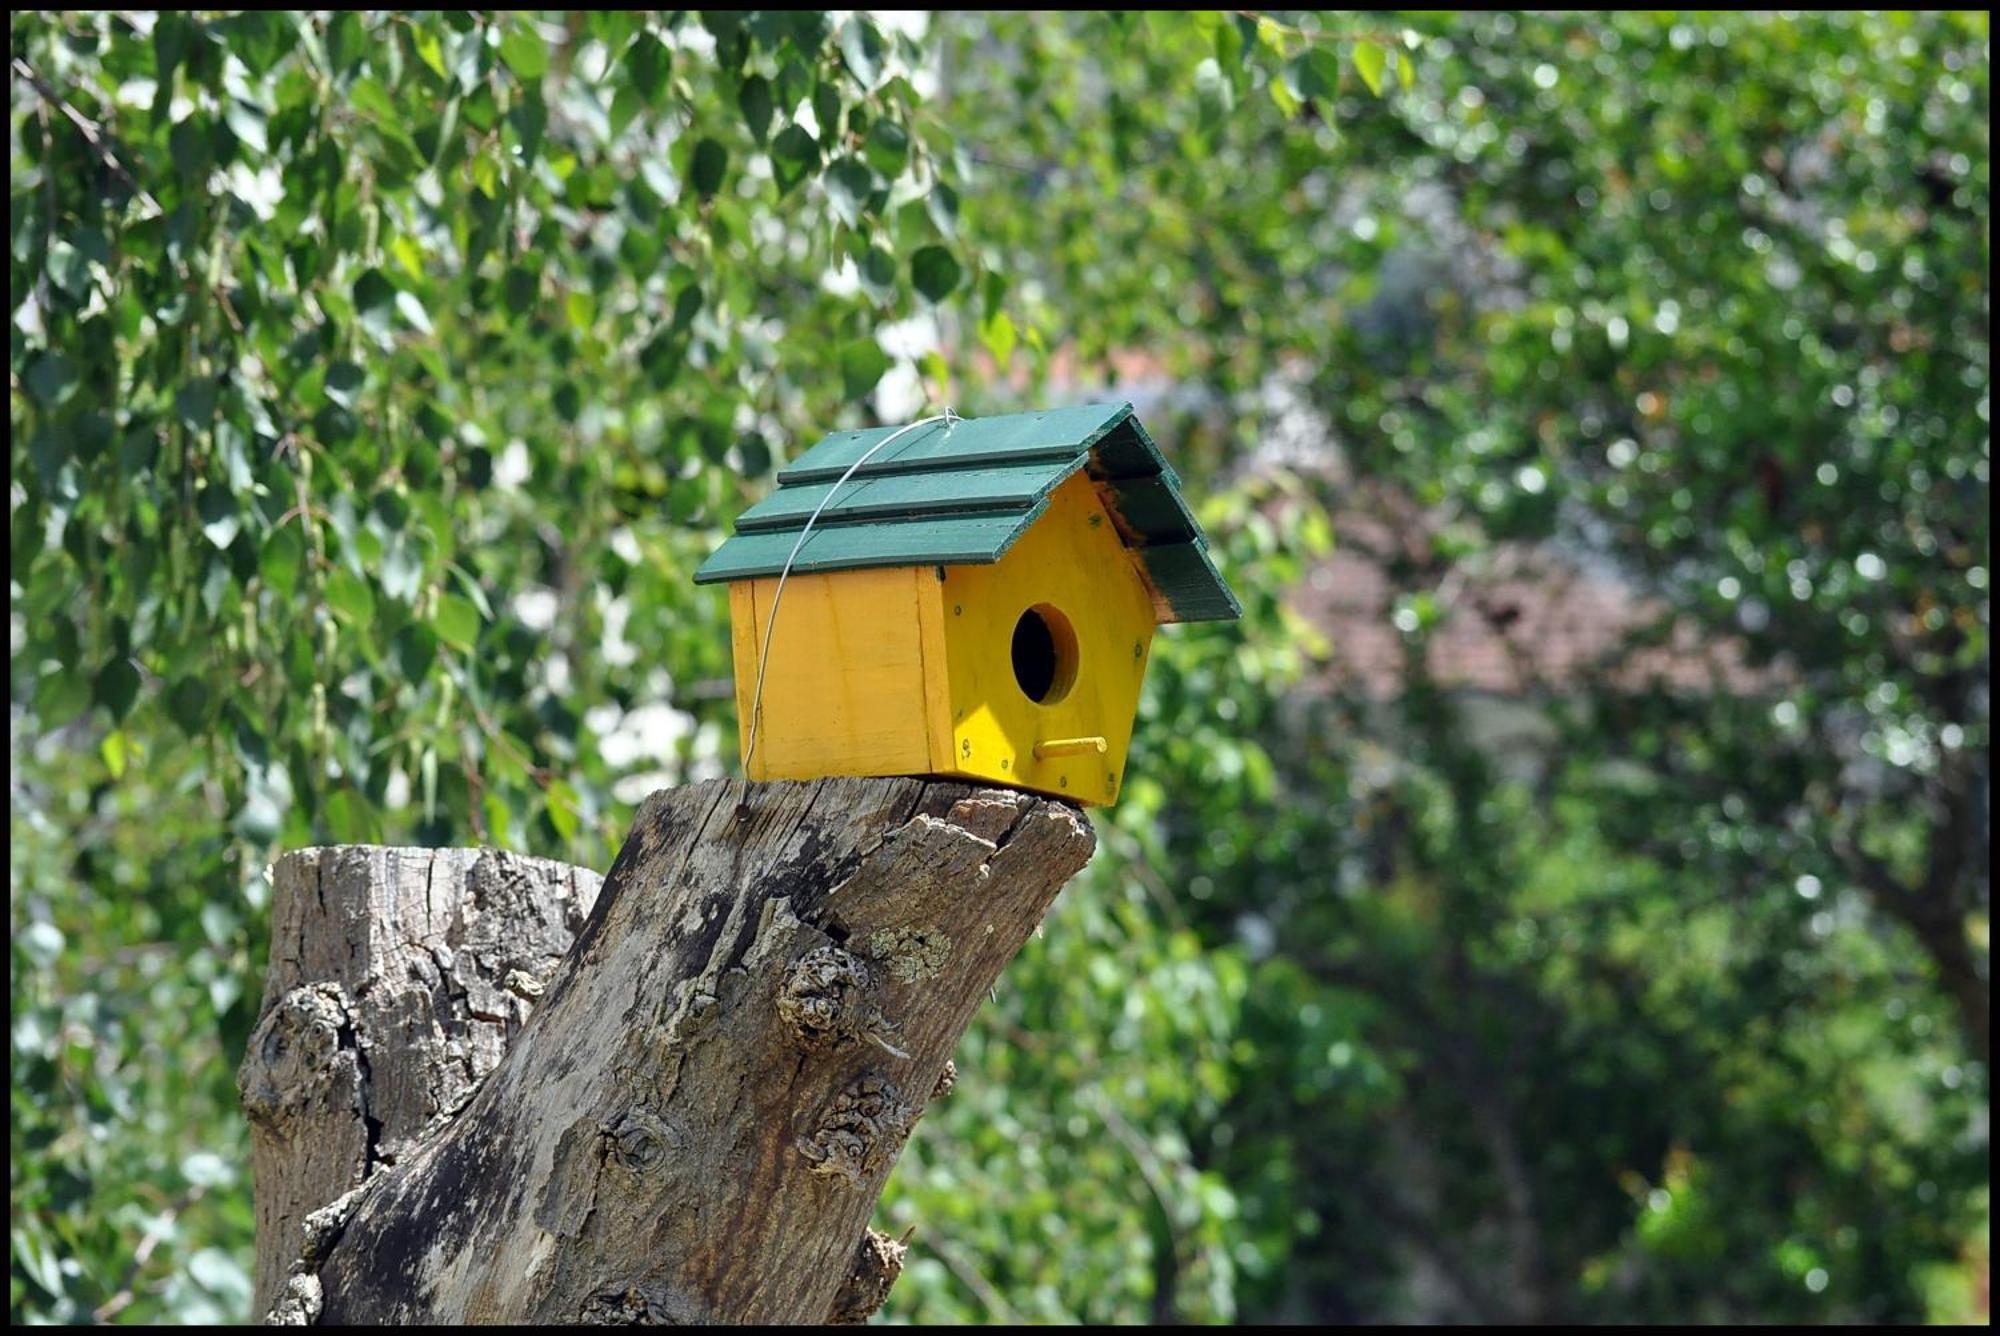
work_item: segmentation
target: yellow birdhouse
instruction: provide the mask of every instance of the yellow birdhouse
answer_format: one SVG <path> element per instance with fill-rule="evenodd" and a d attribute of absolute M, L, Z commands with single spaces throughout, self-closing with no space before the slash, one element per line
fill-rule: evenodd
<path fill-rule="evenodd" d="M 1241 609 L 1218 573 L 1171 469 L 1127 403 L 972 419 L 943 419 L 829 435 L 778 474 L 779 489 L 739 517 L 737 531 L 698 569 L 696 583 L 730 583 L 735 679 L 745 774 L 753 780 L 889 775 L 949 776 L 1036 790 L 1099 806 L 1116 801 L 1155 624 L 1235 618 Z"/>

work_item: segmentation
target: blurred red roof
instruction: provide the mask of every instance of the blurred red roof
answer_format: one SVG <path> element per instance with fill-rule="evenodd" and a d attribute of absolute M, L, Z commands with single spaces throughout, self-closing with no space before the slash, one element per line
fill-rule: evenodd
<path fill-rule="evenodd" d="M 1344 500 L 1330 515 L 1336 549 L 1313 567 L 1292 594 L 1292 606 L 1330 641 L 1330 666 L 1317 685 L 1385 699 L 1401 693 L 1407 674 L 1405 634 L 1393 622 L 1398 596 L 1431 589 L 1440 615 L 1430 638 L 1429 667 L 1440 687 L 1510 696 L 1573 692 L 1593 683 L 1635 690 L 1744 694 L 1767 688 L 1784 677 L 1782 671 L 1750 664 L 1738 639 L 1706 634 L 1689 619 L 1667 623 L 1668 608 L 1601 558 L 1565 552 L 1555 545 L 1502 542 L 1458 562 L 1439 563 L 1432 550 L 1441 522 L 1400 491 L 1353 476 L 1322 427 L 1299 434 L 1295 418 L 1291 446 L 1274 452 L 1252 450 L 1245 466 L 1250 473 L 1281 467 L 1322 479 Z M 1067 343 L 1051 352 L 1046 385 L 1051 402 L 1132 399 L 1145 417 L 1150 401 L 1174 395 L 1177 384 L 1162 360 L 1143 350 L 1117 351 L 1086 363 Z M 992 384 L 997 370 L 982 349 L 971 353 L 978 374 Z M 1018 360 L 1012 375 L 998 378 L 1026 393 L 1028 378 Z"/>
<path fill-rule="evenodd" d="M 1547 545 L 1504 542 L 1447 568 L 1439 579 L 1430 551 L 1434 528 L 1416 508 L 1381 489 L 1364 489 L 1370 505 L 1332 514 L 1336 550 L 1315 565 L 1293 594 L 1293 607 L 1331 641 L 1327 686 L 1352 688 L 1377 699 L 1400 693 L 1407 673 L 1405 635 L 1393 622 L 1399 594 L 1431 588 L 1440 615 L 1430 638 L 1428 665 L 1439 687 L 1512 696 L 1569 692 L 1598 681 L 1633 690 L 1745 693 L 1769 684 L 1774 674 L 1748 665 L 1741 644 L 1731 638 L 1705 640 L 1691 621 L 1663 622 L 1668 608 L 1610 570 L 1595 570 Z M 1404 569 L 1421 574 L 1400 589 L 1394 576 L 1401 556 Z M 1629 642 L 1652 632 L 1657 641 L 1638 649 Z"/>

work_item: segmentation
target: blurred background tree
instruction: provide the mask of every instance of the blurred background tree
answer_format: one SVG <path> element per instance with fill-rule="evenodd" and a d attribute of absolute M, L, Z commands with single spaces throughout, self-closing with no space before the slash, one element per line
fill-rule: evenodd
<path fill-rule="evenodd" d="M 1901 1320 L 1986 1316 L 1989 1144 L 1989 53 L 1984 15 L 1331 15 L 15 15 L 11 17 L 12 1269 L 15 1320 L 233 1320 L 245 1315 L 250 1218 L 232 1076 L 260 994 L 268 858 L 312 842 L 492 843 L 604 868 L 638 796 L 732 768 L 725 608 L 686 577 L 778 463 L 834 428 L 917 415 L 1130 396 L 1193 485 L 1246 619 L 1166 635 L 1148 678 L 1133 783 L 1099 825 L 1103 848 L 960 1047 L 958 1090 L 925 1120 L 883 1202 L 883 1227 L 916 1232 L 885 1320 Z"/>

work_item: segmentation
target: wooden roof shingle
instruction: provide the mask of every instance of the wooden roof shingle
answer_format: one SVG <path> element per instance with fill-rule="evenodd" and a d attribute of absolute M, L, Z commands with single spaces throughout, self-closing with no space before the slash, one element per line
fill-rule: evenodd
<path fill-rule="evenodd" d="M 814 509 L 826 502 L 791 567 L 799 573 L 905 565 L 991 564 L 1044 512 L 1053 489 L 1080 470 L 1090 478 L 1154 597 L 1163 622 L 1232 619 L 1241 609 L 1208 554 L 1205 538 L 1180 493 L 1180 482 L 1127 402 L 933 423 L 906 433 L 838 482 L 856 460 L 901 428 L 890 426 L 830 434 L 777 474 L 778 489 L 739 516 L 735 533 L 695 573 L 697 584 L 778 575 Z"/>

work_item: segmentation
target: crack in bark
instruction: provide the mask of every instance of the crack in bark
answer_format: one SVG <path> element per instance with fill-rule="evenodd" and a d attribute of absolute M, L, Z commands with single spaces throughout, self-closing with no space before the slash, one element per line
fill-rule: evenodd
<path fill-rule="evenodd" d="M 558 960 L 569 935 L 550 936 L 541 909 L 561 902 L 565 920 L 596 897 L 595 875 L 541 860 L 476 851 L 315 848 L 288 855 L 273 865 L 273 947 L 263 1009 L 238 1076 L 252 1128 L 259 1242 L 255 1304 L 260 1313 L 286 1302 L 294 1316 L 310 1306 L 305 1288 L 292 1283 L 293 1267 L 311 1211 L 407 1159 L 465 1104 L 518 1025 L 512 1016 L 486 1022 L 471 1014 L 465 980 L 485 966 L 449 945 L 482 917 L 474 903 L 481 879 L 493 873 L 527 889 L 518 909 L 535 911 L 528 918 L 498 910 L 486 922 L 496 938 L 543 944 Z"/>

